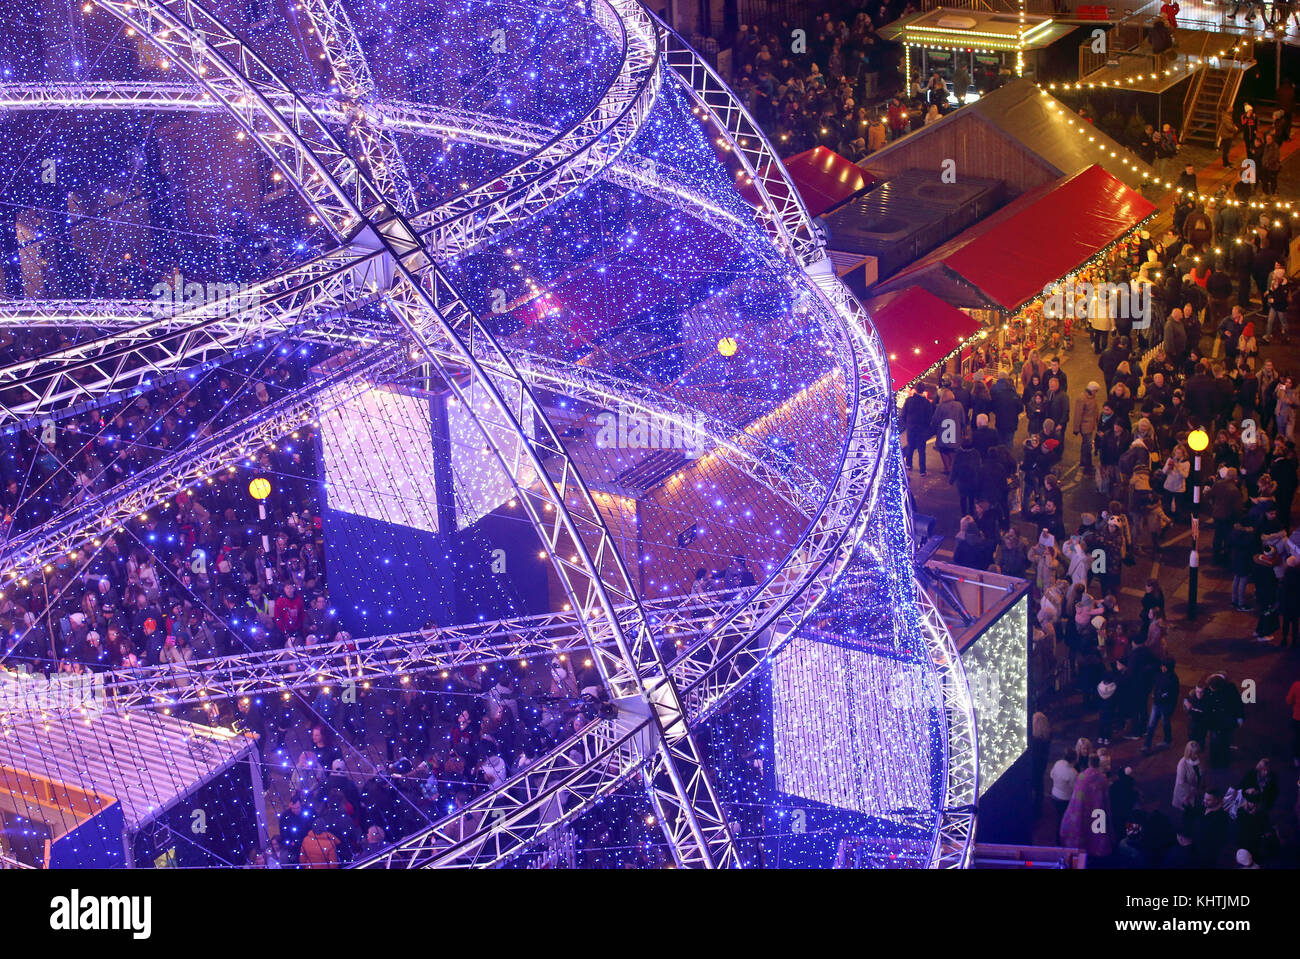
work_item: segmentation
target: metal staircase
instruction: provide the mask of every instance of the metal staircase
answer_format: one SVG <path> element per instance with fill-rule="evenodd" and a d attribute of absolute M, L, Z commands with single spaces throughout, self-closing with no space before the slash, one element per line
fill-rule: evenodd
<path fill-rule="evenodd" d="M 1233 59 L 1207 58 L 1203 49 L 1198 71 L 1192 79 L 1184 101 L 1182 126 L 1180 141 L 1213 147 L 1216 143 L 1219 118 L 1225 110 L 1232 110 L 1246 70 L 1254 64 L 1252 43 L 1244 41 L 1236 48 Z"/>
<path fill-rule="evenodd" d="M 1233 66 L 1216 68 L 1205 64 L 1193 80 L 1185 100 L 1183 125 L 1181 135 L 1181 142 L 1212 146 L 1216 144 L 1219 119 L 1223 111 L 1231 108 L 1239 88 L 1243 71 Z"/>

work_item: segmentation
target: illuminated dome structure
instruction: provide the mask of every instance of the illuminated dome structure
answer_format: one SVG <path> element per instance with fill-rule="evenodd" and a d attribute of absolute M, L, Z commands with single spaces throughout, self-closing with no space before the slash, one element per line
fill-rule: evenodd
<path fill-rule="evenodd" d="M 634 0 L 303 0 L 293 4 L 91 0 L 67 23 L 44 0 L 24 0 L 5 8 L 0 116 L 5 121 L 7 250 L 0 402 L 9 492 L 0 581 L 17 618 L 6 661 L 71 661 L 81 595 L 119 574 L 145 610 L 163 593 L 178 603 L 164 623 L 119 621 L 122 632 L 141 631 L 136 659 L 108 657 L 87 697 L 7 696 L 0 704 L 0 766 L 91 752 L 103 730 L 155 729 L 156 762 L 135 754 L 30 774 L 79 776 L 86 795 L 118 798 L 128 833 L 148 834 L 169 798 L 147 788 L 171 750 L 227 750 L 257 706 L 268 787 L 304 781 L 294 749 L 281 764 L 267 711 L 288 702 L 347 742 L 343 766 L 387 783 L 415 812 L 353 863 L 388 868 L 534 864 L 579 838 L 589 849 L 622 841 L 598 823 L 622 803 L 652 830 L 644 842 L 677 866 L 756 866 L 754 834 L 771 828 L 774 795 L 859 816 L 854 833 L 923 866 L 964 866 L 970 857 L 977 775 L 971 698 L 950 637 L 913 576 L 910 514 L 886 363 L 869 318 L 839 280 L 782 165 L 738 101 L 696 52 Z M 406 735 L 350 722 L 359 701 L 414 710 L 415 690 L 455 744 L 474 705 L 479 768 L 456 773 L 477 788 L 407 788 L 447 759 L 420 722 L 429 755 L 400 758 Z M 264 617 L 244 578 L 277 595 L 287 580 L 322 591 L 342 628 L 330 641 Z M 217 646 L 181 657 L 152 638 L 208 628 Z M 207 847 L 205 865 L 234 858 L 197 833 L 179 845 Z"/>

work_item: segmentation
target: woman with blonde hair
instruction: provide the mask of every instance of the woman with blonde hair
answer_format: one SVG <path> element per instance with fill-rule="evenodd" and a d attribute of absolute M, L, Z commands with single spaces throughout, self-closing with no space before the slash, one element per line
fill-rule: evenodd
<path fill-rule="evenodd" d="M 1076 770 L 1080 772 L 1087 767 L 1088 761 L 1095 751 L 1092 741 L 1085 737 L 1079 737 L 1076 741 L 1075 747 L 1076 757 Z"/>
<path fill-rule="evenodd" d="M 1192 809 L 1198 804 L 1203 793 L 1200 759 L 1200 746 L 1194 739 L 1186 744 L 1183 756 L 1178 762 L 1172 800 L 1173 808 L 1182 811 Z"/>
<path fill-rule="evenodd" d="M 1164 478 L 1162 484 L 1162 497 L 1164 501 L 1166 513 L 1171 517 L 1177 516 L 1181 511 L 1180 507 L 1185 499 L 1187 488 L 1187 481 L 1190 476 L 1191 466 L 1188 450 L 1182 442 L 1175 446 L 1172 454 L 1164 464 Z"/>

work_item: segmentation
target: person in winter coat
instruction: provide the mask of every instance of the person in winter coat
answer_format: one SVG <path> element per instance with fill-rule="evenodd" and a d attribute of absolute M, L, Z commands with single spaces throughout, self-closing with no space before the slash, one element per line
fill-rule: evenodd
<path fill-rule="evenodd" d="M 953 564 L 986 572 L 991 564 L 996 544 L 988 540 L 981 532 L 972 516 L 967 515 L 962 518 L 953 557 Z"/>
<path fill-rule="evenodd" d="M 282 588 L 282 595 L 275 600 L 275 609 L 274 618 L 277 629 L 286 637 L 296 638 L 301 635 L 304 621 L 305 608 L 303 600 L 292 581 L 287 581 Z"/>
<path fill-rule="evenodd" d="M 949 482 L 957 488 L 960 499 L 960 509 L 963 516 L 975 511 L 975 501 L 979 490 L 980 480 L 979 472 L 981 460 L 980 454 L 968 439 L 963 441 L 960 448 L 953 457 Z"/>
<path fill-rule="evenodd" d="M 1048 381 L 1048 389 L 1044 397 L 1045 404 L 1044 409 L 1045 420 L 1050 419 L 1057 428 L 1055 438 L 1060 439 L 1064 437 L 1064 430 L 1068 423 L 1070 415 L 1070 405 L 1068 396 L 1061 387 L 1059 379 L 1051 376 Z"/>
<path fill-rule="evenodd" d="M 303 839 L 298 860 L 305 868 L 322 869 L 337 869 L 340 865 L 339 847 L 340 841 L 322 820 L 318 819 Z"/>
<path fill-rule="evenodd" d="M 1216 133 L 1217 141 L 1221 156 L 1222 165 L 1225 169 L 1230 166 L 1229 157 L 1233 142 L 1238 133 L 1238 129 L 1230 110 L 1222 113 Z"/>
<path fill-rule="evenodd" d="M 1210 489 L 1209 498 L 1214 525 L 1213 554 L 1216 560 L 1222 563 L 1227 561 L 1228 535 L 1244 506 L 1236 469 L 1228 467 Z"/>
<path fill-rule="evenodd" d="M 1100 415 L 1099 398 L 1100 384 L 1094 381 L 1087 384 L 1084 391 L 1075 402 L 1073 434 L 1081 438 L 1080 470 L 1085 474 L 1091 474 L 1093 470 L 1093 451 L 1095 443 L 1095 436 Z"/>
<path fill-rule="evenodd" d="M 1247 588 L 1255 573 L 1254 557 L 1259 553 L 1261 547 L 1259 534 L 1256 528 L 1248 522 L 1235 522 L 1228 537 L 1228 546 L 1232 576 L 1231 593 L 1231 601 L 1234 609 L 1240 611 L 1248 611 L 1250 607 L 1247 602 Z"/>
<path fill-rule="evenodd" d="M 1285 269 L 1279 266 L 1270 274 L 1268 290 L 1264 298 L 1264 305 L 1268 311 L 1264 342 L 1271 343 L 1275 329 L 1279 329 L 1284 343 L 1288 332 L 1288 310 L 1293 288 L 1286 275 Z"/>
<path fill-rule="evenodd" d="M 955 454 L 960 448 L 965 420 L 965 409 L 956 399 L 952 390 L 944 388 L 940 394 L 940 401 L 931 419 L 930 429 L 935 438 L 935 446 L 940 454 L 945 474 L 950 474 Z"/>
<path fill-rule="evenodd" d="M 1237 729 L 1244 721 L 1244 710 L 1239 689 L 1222 674 L 1218 673 L 1210 678 L 1206 688 L 1208 699 L 1206 722 L 1210 735 L 1210 765 L 1216 768 L 1223 768 L 1229 764 L 1231 743 Z"/>
<path fill-rule="evenodd" d="M 1171 804 L 1177 811 L 1186 812 L 1195 809 L 1201 801 L 1203 795 L 1202 774 L 1199 745 L 1194 740 L 1188 742 L 1185 748 L 1183 757 L 1178 762 Z"/>
<path fill-rule="evenodd" d="M 1172 716 L 1178 702 L 1180 688 L 1174 658 L 1165 658 L 1160 665 L 1160 670 L 1155 677 L 1152 688 L 1151 712 L 1147 724 L 1143 754 L 1152 752 L 1154 734 L 1158 723 L 1163 723 L 1164 743 L 1167 748 L 1172 742 Z"/>
<path fill-rule="evenodd" d="M 1245 143 L 1247 156 L 1252 159 L 1256 158 L 1258 150 L 1258 118 L 1252 105 L 1248 103 L 1243 105 L 1243 112 L 1238 121 L 1238 127 Z"/>
<path fill-rule="evenodd" d="M 1111 818 L 1108 777 L 1100 768 L 1100 757 L 1093 753 L 1088 759 L 1088 765 L 1076 780 L 1071 798 L 1061 822 L 1061 842 L 1065 846 L 1082 850 L 1091 857 L 1106 858 L 1113 852 L 1113 842 L 1110 830 Z M 1096 823 L 1103 823 L 1105 828 L 1093 828 Z"/>
<path fill-rule="evenodd" d="M 1165 323 L 1164 332 L 1163 348 L 1166 357 L 1176 364 L 1180 364 L 1186 357 L 1188 348 L 1188 340 L 1183 322 L 1183 315 L 1181 309 L 1173 309 Z"/>
<path fill-rule="evenodd" d="M 904 403 L 901 413 L 901 421 L 906 434 L 907 449 L 906 454 L 907 469 L 911 471 L 913 461 L 919 453 L 920 467 L 919 471 L 923 477 L 926 473 L 926 446 L 930 433 L 930 426 L 936 407 L 931 401 L 927 392 L 912 390 Z"/>
<path fill-rule="evenodd" d="M 1260 152 L 1259 161 L 1259 181 L 1262 194 L 1266 196 L 1276 196 L 1278 187 L 1278 177 L 1282 163 L 1279 144 L 1275 140 L 1274 136 L 1271 132 L 1265 135 L 1264 144 Z"/>
<path fill-rule="evenodd" d="M 1002 374 L 990 390 L 990 400 L 996 428 L 1002 444 L 1009 446 L 1014 438 L 1024 407 L 1023 399 L 1016 391 L 1009 376 Z"/>

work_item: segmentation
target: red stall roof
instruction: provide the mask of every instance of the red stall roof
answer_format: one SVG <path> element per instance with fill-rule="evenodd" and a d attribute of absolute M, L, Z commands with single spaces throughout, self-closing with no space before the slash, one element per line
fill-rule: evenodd
<path fill-rule="evenodd" d="M 819 216 L 844 202 L 867 187 L 874 179 L 850 160 L 822 145 L 784 160 L 784 166 L 804 202 L 810 216 Z"/>
<path fill-rule="evenodd" d="M 919 378 L 982 329 L 982 324 L 968 314 L 950 305 L 928 291 L 914 285 L 875 298 L 864 304 L 880 336 L 888 358 L 894 391 L 901 390 Z"/>
<path fill-rule="evenodd" d="M 1096 164 L 1070 177 L 1045 185 L 1024 195 L 935 250 L 888 281 L 889 289 L 917 283 L 939 289 L 955 280 L 978 291 L 989 306 L 1012 311 L 1042 294 L 1043 288 L 1076 269 L 1155 212 L 1156 206 Z M 948 276 L 924 279 L 938 270 Z"/>

